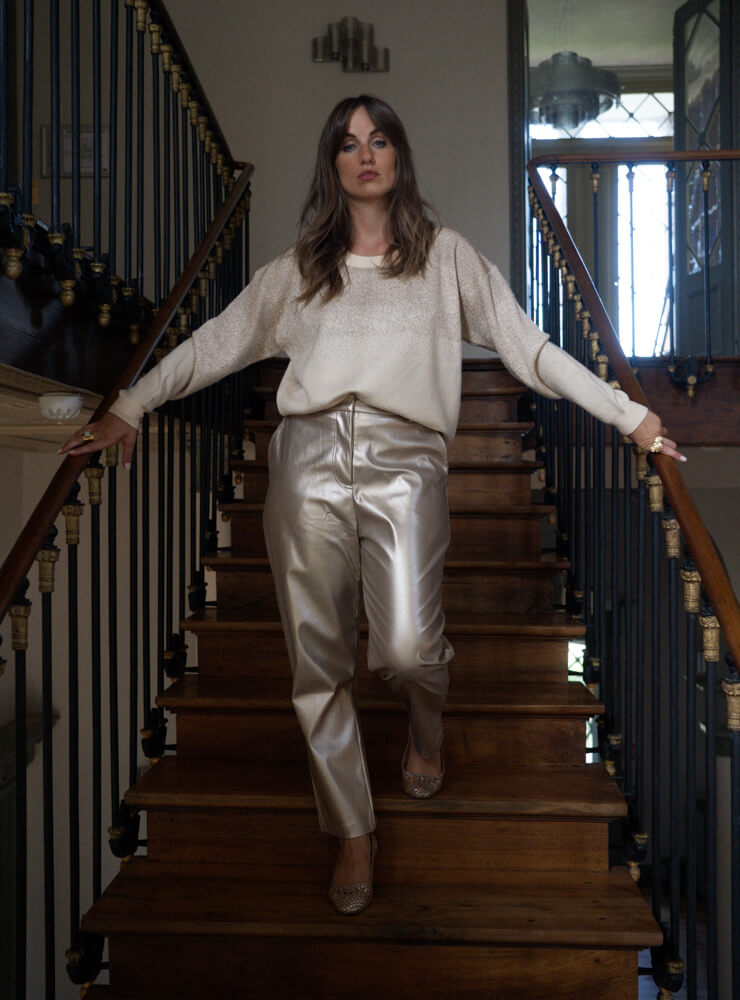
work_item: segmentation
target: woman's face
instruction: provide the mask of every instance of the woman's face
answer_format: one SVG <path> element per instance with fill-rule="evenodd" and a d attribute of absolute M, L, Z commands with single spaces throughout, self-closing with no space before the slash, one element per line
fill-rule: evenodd
<path fill-rule="evenodd" d="M 387 198 L 395 183 L 396 169 L 396 151 L 384 134 L 376 127 L 365 108 L 361 106 L 352 113 L 347 126 L 347 132 L 335 162 L 341 185 L 351 200 L 368 201 Z"/>

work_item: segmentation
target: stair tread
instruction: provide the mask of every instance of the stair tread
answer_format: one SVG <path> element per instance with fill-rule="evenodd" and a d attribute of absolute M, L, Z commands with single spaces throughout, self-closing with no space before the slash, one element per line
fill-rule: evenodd
<path fill-rule="evenodd" d="M 556 571 L 566 570 L 571 566 L 568 560 L 545 557 L 537 559 L 475 560 L 446 560 L 445 571 L 473 570 L 500 573 L 510 572 L 515 573 L 521 572 Z M 221 548 L 214 554 L 203 554 L 202 563 L 207 566 L 225 569 L 251 568 L 269 570 L 269 560 L 264 557 L 254 557 L 233 555 L 231 548 Z"/>
<path fill-rule="evenodd" d="M 473 684 L 451 683 L 445 711 L 490 714 L 554 716 L 588 716 L 603 713 L 603 705 L 583 684 L 566 682 L 513 683 L 486 681 Z M 191 674 L 177 680 L 155 699 L 158 706 L 170 708 L 216 709 L 290 709 L 290 678 L 203 678 Z M 392 710 L 407 711 L 400 700 L 390 697 L 383 682 L 363 672 L 357 676 L 362 710 L 383 711 Z"/>
<path fill-rule="evenodd" d="M 458 612 L 445 615 L 445 634 L 449 636 L 460 635 L 511 636 L 579 638 L 585 636 L 585 627 L 583 623 L 573 619 L 561 612 L 542 612 L 499 614 Z M 220 611 L 215 607 L 209 607 L 191 615 L 183 621 L 183 627 L 194 632 L 206 632 L 210 631 L 283 632 L 278 620 L 261 620 L 236 610 Z M 367 634 L 367 626 L 361 623 L 360 633 Z"/>
<path fill-rule="evenodd" d="M 551 816 L 589 818 L 616 818 L 626 816 L 627 810 L 625 800 L 603 764 L 551 767 L 485 763 L 467 766 L 458 773 L 450 773 L 442 790 L 433 799 L 420 802 L 409 798 L 400 789 L 398 766 L 372 764 L 371 771 L 375 810 L 379 813 L 469 814 L 495 816 Z M 141 777 L 125 796 L 127 803 L 143 808 L 156 807 L 286 809 L 314 810 L 315 802 L 307 769 L 288 764 L 183 760 L 170 754 L 162 758 Z"/>
<path fill-rule="evenodd" d="M 326 897 L 326 872 L 309 870 L 289 880 L 254 880 L 237 865 L 165 863 L 135 857 L 127 863 L 83 918 L 82 930 L 107 936 L 119 934 L 191 934 L 331 938 L 400 941 L 407 943 L 558 944 L 575 947 L 637 948 L 660 944 L 663 936 L 625 868 L 603 873 L 501 871 L 486 886 L 430 883 L 420 885 L 376 884 L 373 906 L 351 920 L 334 912 Z"/>

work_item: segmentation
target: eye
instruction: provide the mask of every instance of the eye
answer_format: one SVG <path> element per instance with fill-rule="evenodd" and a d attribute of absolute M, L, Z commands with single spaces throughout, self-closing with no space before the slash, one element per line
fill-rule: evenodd
<path fill-rule="evenodd" d="M 341 149 L 342 153 L 347 153 L 352 152 L 355 148 L 355 144 L 352 142 L 348 142 L 343 145 Z"/>
<path fill-rule="evenodd" d="M 388 144 L 387 140 L 382 137 L 378 137 L 373 140 L 373 145 L 377 148 L 385 148 Z"/>

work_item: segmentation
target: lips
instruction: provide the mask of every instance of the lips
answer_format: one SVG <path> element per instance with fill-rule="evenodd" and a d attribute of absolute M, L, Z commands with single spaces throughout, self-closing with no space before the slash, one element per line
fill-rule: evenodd
<path fill-rule="evenodd" d="M 359 180 L 371 180 L 375 179 L 380 175 L 374 171 L 363 171 L 359 176 Z"/>

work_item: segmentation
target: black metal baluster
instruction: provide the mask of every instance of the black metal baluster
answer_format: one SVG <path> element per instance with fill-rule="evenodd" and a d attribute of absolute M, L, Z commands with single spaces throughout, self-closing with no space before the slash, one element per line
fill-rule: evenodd
<path fill-rule="evenodd" d="M 138 489 L 138 447 L 133 452 L 129 476 L 129 629 L 130 636 L 129 687 L 129 786 L 136 782 L 138 753 L 138 731 L 140 727 L 137 719 L 138 705 L 139 637 L 139 586 Z M 144 714 L 141 721 L 142 726 L 147 722 Z"/>
<path fill-rule="evenodd" d="M 661 772 L 662 757 L 661 736 L 661 652 L 660 643 L 661 621 L 660 525 L 663 506 L 662 487 L 659 475 L 652 473 L 647 480 L 650 493 L 651 587 L 651 647 L 650 652 L 651 674 L 651 752 L 652 848 L 652 906 L 656 921 L 661 922 L 661 895 L 662 889 L 661 866 L 662 859 L 661 814 L 661 797 L 658 790 L 662 787 Z"/>
<path fill-rule="evenodd" d="M 162 132 L 162 145 L 164 188 L 163 217 L 163 287 L 166 295 L 171 286 L 170 265 L 172 253 L 171 228 L 172 189 L 171 182 L 172 173 L 171 140 L 171 70 L 172 46 L 163 33 L 163 40 L 160 47 L 163 77 L 162 98 L 163 109 Z"/>
<path fill-rule="evenodd" d="M 80 33 L 79 0 L 71 0 L 70 19 L 70 53 L 72 150 L 72 215 L 73 245 L 75 249 L 81 248 L 81 191 L 80 138 L 81 130 L 80 107 Z"/>
<path fill-rule="evenodd" d="M 110 58 L 109 91 L 109 199 L 108 239 L 109 269 L 111 275 L 116 275 L 117 253 L 117 224 L 118 220 L 117 201 L 118 107 L 118 65 L 119 31 L 118 0 L 111 0 L 110 11 Z"/>
<path fill-rule="evenodd" d="M 169 636 L 174 627 L 173 616 L 173 591 L 175 575 L 174 547 L 175 501 L 175 416 L 174 409 L 171 405 L 167 417 L 166 492 L 169 514 L 166 520 L 166 537 L 165 542 L 166 560 L 165 564 L 167 568 L 165 587 L 165 639 L 169 646 Z"/>
<path fill-rule="evenodd" d="M 173 170 L 172 187 L 172 198 L 174 221 L 173 239 L 174 259 L 174 272 L 178 277 L 184 268 L 185 258 L 182 257 L 181 226 L 180 169 L 179 111 L 178 102 L 179 83 L 181 68 L 177 62 L 173 60 L 171 70 L 171 80 L 172 92 L 169 96 L 172 112 L 172 166 Z"/>
<path fill-rule="evenodd" d="M 133 62 L 134 8 L 126 3 L 125 10 L 125 120 L 124 124 L 125 136 L 124 197 L 124 295 L 131 295 L 133 230 Z"/>
<path fill-rule="evenodd" d="M 118 578 L 117 555 L 118 542 L 117 535 L 117 479 L 118 445 L 106 449 L 105 461 L 108 472 L 108 552 L 108 616 L 109 696 L 111 825 L 115 825 L 117 821 L 120 787 L 118 704 Z"/>
<path fill-rule="evenodd" d="M 31 603 L 26 596 L 29 584 L 27 578 L 15 597 L 9 612 L 12 620 L 12 647 L 15 653 L 15 863 L 15 1000 L 26 1000 L 27 964 L 27 892 L 28 870 L 27 848 L 28 788 L 26 761 L 27 749 L 27 671 L 28 621 L 31 610 Z"/>
<path fill-rule="evenodd" d="M 612 729 L 610 740 L 613 752 L 622 754 L 624 742 L 624 722 L 625 702 L 623 697 L 625 680 L 624 669 L 624 657 L 620 655 L 620 643 L 623 633 L 619 626 L 621 614 L 619 595 L 619 554 L 623 549 L 620 521 L 619 488 L 620 458 L 620 434 L 613 426 L 610 431 L 611 437 L 611 481 L 609 518 L 610 556 L 610 603 L 611 607 L 610 654 L 609 672 L 612 679 L 612 698 L 611 715 Z M 617 772 L 624 782 L 623 761 L 622 768 L 617 768 Z M 618 387 L 619 383 L 615 381 L 614 386 Z"/>
<path fill-rule="evenodd" d="M 141 583 L 142 635 L 142 721 L 146 727 L 152 694 L 151 689 L 151 610 L 150 564 L 151 541 L 150 518 L 151 493 L 150 482 L 150 416 L 146 412 L 142 418 L 141 433 L 141 551 L 142 555 L 141 564 L 142 579 Z"/>
<path fill-rule="evenodd" d="M 60 32 L 59 15 L 59 0 L 50 0 L 49 28 L 50 36 L 50 96 L 51 118 L 51 220 L 53 232 L 58 234 L 61 230 L 61 138 L 60 105 L 61 90 L 60 83 L 60 71 L 59 36 Z"/>
<path fill-rule="evenodd" d="M 731 762 L 731 901 L 731 967 L 732 983 L 731 992 L 732 1000 L 740 1000 L 740 677 L 733 663 L 730 670 L 723 680 L 723 688 L 727 697 L 727 720 L 731 744 L 730 750 Z"/>
<path fill-rule="evenodd" d="M 181 196 L 182 200 L 180 208 L 182 219 L 182 258 L 184 264 L 191 258 L 190 237 L 190 220 L 191 202 L 189 186 L 189 170 L 188 163 L 189 157 L 188 142 L 189 120 L 187 107 L 189 91 L 189 84 L 184 78 L 181 82 L 179 98 L 180 99 L 181 137 L 182 144 L 179 153 L 181 167 Z"/>
<path fill-rule="evenodd" d="M 707 1000 L 719 1000 L 719 984 L 718 980 L 719 948 L 717 894 L 717 851 L 716 736 L 717 732 L 716 687 L 717 681 L 716 664 L 719 660 L 719 627 L 711 605 L 706 601 L 702 606 L 699 621 L 703 631 L 703 648 L 705 667 L 705 791 L 706 807 L 704 849 L 704 862 L 705 882 L 704 891 L 707 932 Z"/>
<path fill-rule="evenodd" d="M 166 646 L 165 617 L 165 578 L 166 574 L 165 553 L 165 524 L 167 517 L 167 499 L 165 491 L 166 449 L 166 415 L 161 407 L 157 412 L 157 574 L 156 578 L 157 600 L 157 691 L 162 691 L 164 686 L 163 658 Z"/>
<path fill-rule="evenodd" d="M 646 555 L 648 472 L 647 459 L 644 453 L 638 452 L 637 459 L 638 510 L 637 515 L 636 592 L 637 596 L 636 621 L 635 689 L 637 693 L 635 712 L 636 744 L 635 794 L 636 819 L 639 833 L 643 833 L 646 828 L 647 806 L 647 789 L 646 774 L 647 750 L 645 726 L 645 707 L 647 702 L 649 678 L 645 666 L 647 659 L 647 560 Z"/>
<path fill-rule="evenodd" d="M 185 402 L 182 398 L 178 403 L 179 448 L 178 483 L 178 595 L 178 630 L 182 636 L 182 627 L 181 622 L 185 619 L 187 578 L 186 543 L 188 537 L 187 524 L 186 491 L 186 453 L 187 449 L 186 426 L 186 413 Z M 191 534 L 194 530 L 194 521 L 191 521 Z"/>
<path fill-rule="evenodd" d="M 154 306 L 159 309 L 162 299 L 162 278 L 161 203 L 161 162 L 160 139 L 160 102 L 159 53 L 160 49 L 159 34 L 160 26 L 153 11 L 150 26 L 151 37 L 152 101 L 153 199 L 153 241 L 154 273 Z"/>
<path fill-rule="evenodd" d="M 697 701 L 696 697 L 697 681 L 697 618 L 700 608 L 700 576 L 690 557 L 681 569 L 681 576 L 684 582 L 684 608 L 686 612 L 686 685 L 685 728 L 686 760 L 686 811 L 687 823 L 686 846 L 686 893 L 687 959 L 686 978 L 687 1000 L 697 1000 L 698 980 L 697 957 L 697 804 Z"/>
<path fill-rule="evenodd" d="M 679 693 L 680 671 L 678 648 L 678 624 L 680 533 L 678 523 L 670 506 L 666 504 L 662 523 L 665 534 L 668 563 L 668 630 L 669 686 L 668 769 L 670 783 L 669 798 L 670 838 L 670 862 L 669 877 L 670 899 L 670 941 L 672 956 L 676 960 L 681 952 L 680 935 L 680 883 L 681 835 L 679 789 L 680 777 L 679 736 Z"/>
<path fill-rule="evenodd" d="M 34 120 L 33 107 L 34 61 L 34 0 L 24 0 L 24 74 L 23 97 L 23 207 L 25 215 L 33 212 L 32 196 L 33 192 L 33 124 Z"/>
<path fill-rule="evenodd" d="M 101 628 L 100 607 L 101 585 L 100 546 L 100 527 L 101 483 L 103 472 L 98 453 L 84 471 L 88 481 L 88 498 L 91 514 L 91 670 L 92 683 L 91 698 L 92 730 L 92 813 L 93 831 L 92 858 L 93 898 L 98 899 L 102 890 L 102 752 L 101 707 Z"/>
<path fill-rule="evenodd" d="M 80 536 L 80 519 L 85 507 L 78 499 L 80 485 L 76 482 L 62 510 L 65 519 L 67 552 L 68 656 L 68 701 L 69 723 L 68 751 L 69 789 L 69 822 L 70 948 L 75 949 L 78 942 L 80 923 L 80 813 L 79 790 L 79 660 L 78 567 L 78 548 Z"/>
<path fill-rule="evenodd" d="M 623 549 L 624 597 L 624 729 L 623 754 L 624 794 L 631 805 L 634 788 L 634 753 L 633 702 L 635 687 L 633 683 L 634 660 L 633 656 L 634 634 L 633 617 L 632 536 L 632 443 L 626 442 L 622 447 L 623 469 L 623 517 L 624 545 Z"/>
<path fill-rule="evenodd" d="M 39 564 L 39 590 L 42 596 L 42 699 L 43 753 L 43 836 L 45 979 L 45 995 L 48 1000 L 55 1000 L 55 877 L 54 854 L 55 834 L 54 823 L 53 738 L 52 643 L 52 596 L 55 582 L 54 565 L 59 556 L 59 550 L 54 543 L 57 533 L 56 527 L 52 526 L 42 547 L 37 556 Z"/>
<path fill-rule="evenodd" d="M 144 107 L 145 89 L 145 53 L 144 46 L 146 26 L 146 9 L 136 7 L 137 49 L 137 221 L 137 287 L 140 300 L 144 293 L 144 265 L 145 219 L 144 213 L 145 199 L 144 193 L 145 137 Z"/>
<path fill-rule="evenodd" d="M 100 264 L 102 253 L 102 129 L 101 106 L 102 99 L 101 86 L 101 19 L 100 0 L 92 0 L 93 26 L 93 229 L 94 261 Z"/>

